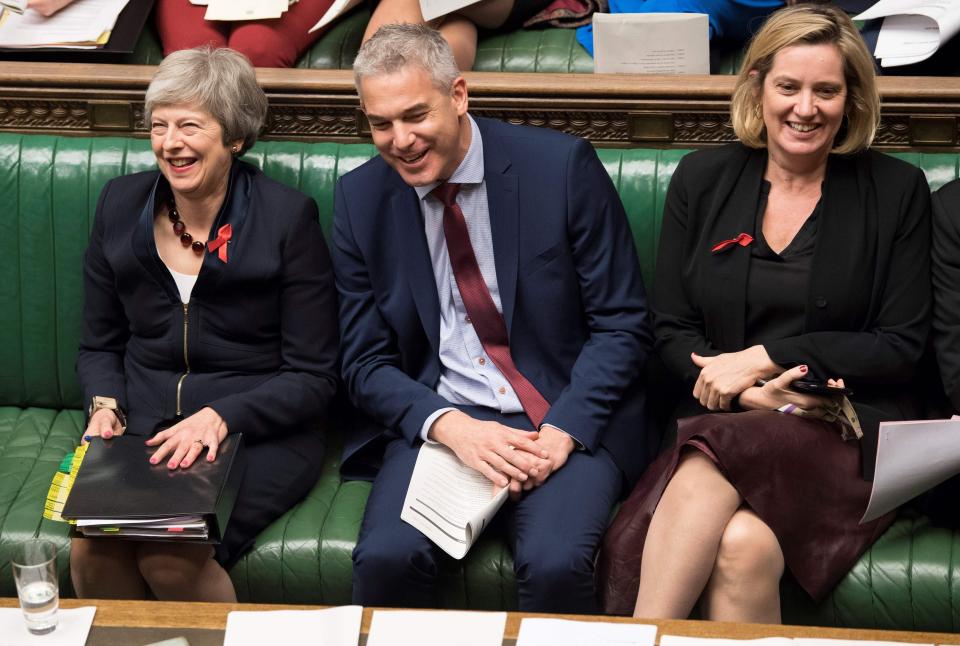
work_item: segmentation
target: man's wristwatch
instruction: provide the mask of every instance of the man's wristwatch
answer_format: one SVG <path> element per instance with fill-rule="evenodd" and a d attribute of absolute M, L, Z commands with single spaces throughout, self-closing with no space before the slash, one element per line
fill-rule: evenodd
<path fill-rule="evenodd" d="M 126 430 L 127 422 L 125 414 L 118 404 L 117 400 L 113 397 L 97 396 L 93 396 L 88 412 L 88 417 L 91 417 L 97 410 L 106 409 L 113 411 L 123 429 Z"/>

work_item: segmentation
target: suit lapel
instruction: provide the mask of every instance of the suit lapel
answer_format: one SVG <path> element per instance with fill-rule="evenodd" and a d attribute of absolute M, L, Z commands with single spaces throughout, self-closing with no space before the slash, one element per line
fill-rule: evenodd
<path fill-rule="evenodd" d="M 518 266 L 520 228 L 518 176 L 506 173 L 511 165 L 495 135 L 489 132 L 482 122 L 478 121 L 483 137 L 484 159 L 484 178 L 486 185 L 491 231 L 494 249 L 496 274 L 504 320 L 509 334 L 515 308 Z"/>
<path fill-rule="evenodd" d="M 725 350 L 743 348 L 745 338 L 746 292 L 751 252 L 749 247 L 731 246 L 722 251 L 714 253 L 711 248 L 719 242 L 732 239 L 743 233 L 754 235 L 757 215 L 758 196 L 766 165 L 766 151 L 745 149 L 746 155 L 730 164 L 718 180 L 719 190 L 715 193 L 716 199 L 710 210 L 716 215 L 711 218 L 713 225 L 704 229 L 711 232 L 712 238 L 705 241 L 705 251 L 713 255 L 714 278 L 717 288 L 722 292 L 722 314 L 714 318 L 719 328 L 708 334 Z"/>
<path fill-rule="evenodd" d="M 429 249 L 426 242 L 423 220 L 416 192 L 396 176 L 391 184 L 389 200 L 390 208 L 388 212 L 394 214 L 391 224 L 394 228 L 392 239 L 396 240 L 397 247 L 396 252 L 401 259 L 401 265 L 421 323 L 435 355 L 439 356 L 439 333 L 440 313 L 436 282 L 431 263 Z"/>

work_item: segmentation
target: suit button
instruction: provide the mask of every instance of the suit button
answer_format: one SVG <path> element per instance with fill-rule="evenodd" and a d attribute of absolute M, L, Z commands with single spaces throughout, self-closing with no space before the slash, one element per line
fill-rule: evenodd
<path fill-rule="evenodd" d="M 481 357 L 478 360 L 479 365 L 483 366 L 486 362 L 485 358 Z"/>
<path fill-rule="evenodd" d="M 465 323 L 469 324 L 472 322 L 470 316 L 465 316 L 464 320 L 465 322 Z"/>
<path fill-rule="evenodd" d="M 503 395 L 506 394 L 506 388 L 501 386 L 498 390 L 499 394 Z"/>
<path fill-rule="evenodd" d="M 827 305 L 827 301 L 824 297 L 820 296 L 816 298 L 815 302 L 815 306 L 818 308 L 825 308 Z"/>

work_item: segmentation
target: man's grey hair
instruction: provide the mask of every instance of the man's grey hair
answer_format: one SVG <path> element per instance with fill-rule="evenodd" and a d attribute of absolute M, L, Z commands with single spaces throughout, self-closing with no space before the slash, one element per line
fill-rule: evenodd
<path fill-rule="evenodd" d="M 418 66 L 427 72 L 435 86 L 444 93 L 450 93 L 454 82 L 460 75 L 453 53 L 448 43 L 437 30 L 422 24 L 389 24 L 380 27 L 372 37 L 362 45 L 353 65 L 355 84 L 359 95 L 361 91 L 361 82 L 364 77 L 395 73 L 411 65 Z"/>
<path fill-rule="evenodd" d="M 243 152 L 253 146 L 265 121 L 267 109 L 267 98 L 257 82 L 253 66 L 244 55 L 232 49 L 203 46 L 171 53 L 160 64 L 147 90 L 145 100 L 145 122 L 149 128 L 153 110 L 159 106 L 173 106 L 193 104 L 209 112 L 219 123 L 223 131 L 223 141 L 225 145 L 238 139 L 243 139 Z"/>

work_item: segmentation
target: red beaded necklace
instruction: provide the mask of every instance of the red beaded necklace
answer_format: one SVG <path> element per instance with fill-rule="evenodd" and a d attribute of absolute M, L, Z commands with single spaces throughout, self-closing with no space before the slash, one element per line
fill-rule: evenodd
<path fill-rule="evenodd" d="M 181 219 L 174 200 L 171 198 L 167 204 L 168 217 L 172 223 L 172 227 L 174 232 L 179 238 L 183 246 L 191 248 L 195 254 L 199 255 L 203 253 L 205 248 L 204 243 L 193 239 L 192 235 L 186 231 L 186 226 Z"/>

